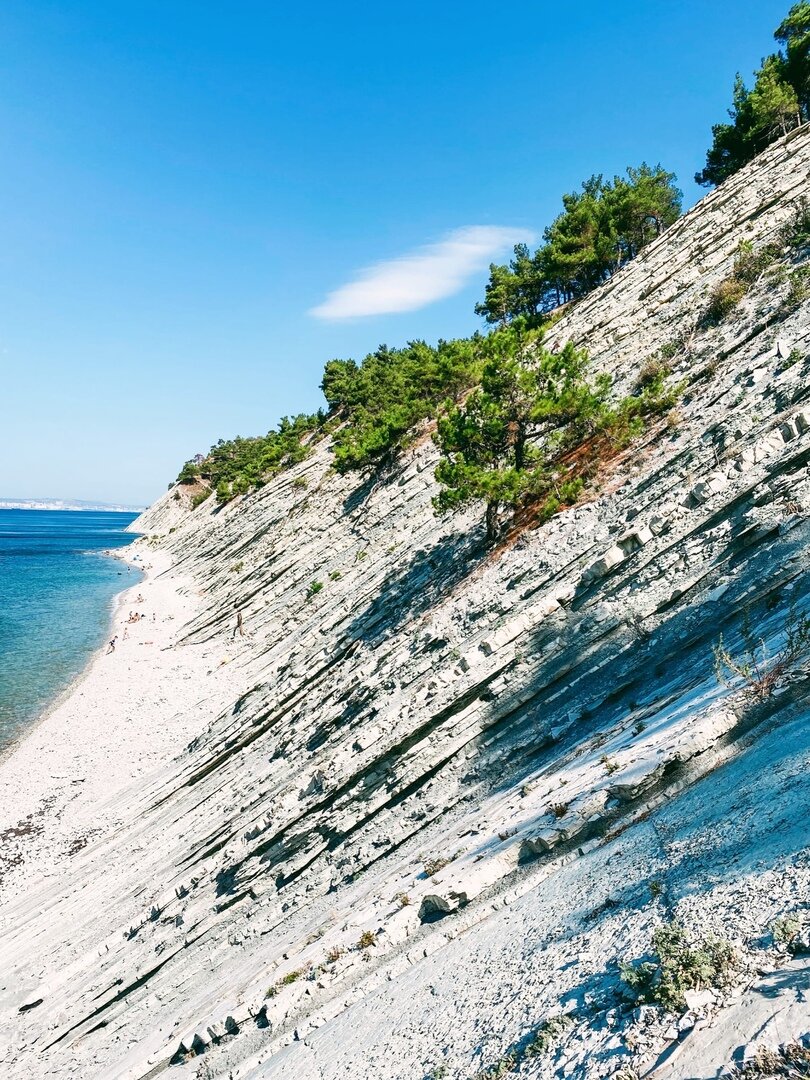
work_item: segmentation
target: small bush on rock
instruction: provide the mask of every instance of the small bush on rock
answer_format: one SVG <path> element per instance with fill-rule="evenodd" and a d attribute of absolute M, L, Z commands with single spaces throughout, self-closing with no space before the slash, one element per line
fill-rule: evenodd
<path fill-rule="evenodd" d="M 704 317 L 704 324 L 711 326 L 716 326 L 726 319 L 749 291 L 747 284 L 733 276 L 720 282 L 712 291 Z"/>
<path fill-rule="evenodd" d="M 729 942 L 718 938 L 708 938 L 700 942 L 691 943 L 685 930 L 678 922 L 658 926 L 653 936 L 654 958 L 650 960 L 620 965 L 621 977 L 635 1002 L 656 1004 L 671 1012 L 682 1011 L 686 1006 L 684 994 L 688 991 L 714 987 L 723 988 L 730 983 L 738 963 L 737 955 Z"/>
<path fill-rule="evenodd" d="M 658 384 L 672 373 L 672 368 L 667 359 L 662 357 L 659 353 L 649 357 L 644 361 L 637 377 L 635 386 L 637 391 L 643 390 L 648 386 Z"/>
<path fill-rule="evenodd" d="M 703 326 L 715 326 L 725 320 L 766 271 L 776 263 L 780 255 L 779 245 L 769 244 L 755 251 L 751 241 L 742 241 L 738 247 L 731 276 L 717 284 L 710 295 L 709 302 L 702 320 Z"/>
<path fill-rule="evenodd" d="M 745 611 L 742 627 L 743 651 L 739 656 L 732 655 L 724 643 L 722 634 L 714 648 L 715 673 L 719 683 L 730 686 L 729 675 L 743 680 L 749 692 L 756 698 L 763 699 L 770 695 L 782 679 L 798 661 L 810 654 L 810 617 L 805 613 L 799 613 L 791 606 L 786 619 L 784 646 L 773 656 L 769 656 L 765 643 L 762 639 L 755 639 L 751 625 L 750 610 Z"/>
<path fill-rule="evenodd" d="M 541 1024 L 532 1040 L 526 1047 L 525 1056 L 529 1058 L 539 1056 L 551 1050 L 560 1039 L 571 1023 L 571 1018 L 565 1014 L 549 1018 Z"/>
<path fill-rule="evenodd" d="M 775 1080 L 780 1077 L 795 1080 L 810 1076 L 810 1048 L 799 1043 L 792 1043 L 781 1046 L 776 1051 L 765 1047 L 758 1050 L 752 1058 L 726 1075 L 733 1080 Z"/>
<path fill-rule="evenodd" d="M 785 244 L 793 248 L 800 249 L 810 245 L 810 200 L 804 197 L 797 202 L 794 214 L 782 229 L 781 237 Z"/>
<path fill-rule="evenodd" d="M 810 297 L 810 267 L 802 267 L 788 274 L 789 287 L 785 300 L 785 309 L 789 313 L 796 309 Z"/>
<path fill-rule="evenodd" d="M 436 874 L 448 864 L 449 859 L 444 857 L 432 857 L 423 860 L 423 868 L 426 875 L 430 877 Z"/>
<path fill-rule="evenodd" d="M 780 950 L 794 955 L 807 952 L 808 939 L 810 936 L 803 926 L 802 919 L 795 913 L 775 920 L 771 928 L 774 945 Z"/>

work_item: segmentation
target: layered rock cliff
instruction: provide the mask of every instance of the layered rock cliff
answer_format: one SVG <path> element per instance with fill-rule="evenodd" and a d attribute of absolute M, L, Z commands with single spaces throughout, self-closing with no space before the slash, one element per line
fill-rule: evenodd
<path fill-rule="evenodd" d="M 810 604 L 807 575 L 810 497 L 810 309 L 787 294 L 808 251 L 784 250 L 780 273 L 764 273 L 730 316 L 713 328 L 701 320 L 713 287 L 730 273 L 740 242 L 772 243 L 810 189 L 810 132 L 802 127 L 710 195 L 610 281 L 563 316 L 548 336 L 557 345 L 571 338 L 626 389 L 648 357 L 667 345 L 682 398 L 674 414 L 625 451 L 576 506 L 488 551 L 477 512 L 436 519 L 431 506 L 436 451 L 426 431 L 391 469 L 361 477 L 334 473 L 327 439 L 304 462 L 221 509 L 211 500 L 194 510 L 175 488 L 139 519 L 140 545 L 164 548 L 204 599 L 174 649 L 220 647 L 239 692 L 224 710 L 209 705 L 201 682 L 196 736 L 120 804 L 120 827 L 86 848 L 53 878 L 2 906 L 0 1010 L 11 1039 L 2 1068 L 4 1076 L 383 1078 L 624 1075 L 711 1076 L 778 1011 L 780 1043 L 810 1032 L 810 1019 L 795 992 L 810 977 L 804 959 L 779 953 L 768 934 L 776 918 L 810 919 L 808 657 L 798 649 L 770 694 L 718 677 L 713 650 L 721 635 L 732 656 L 742 655 L 748 625 L 774 659 Z M 627 1004 L 617 966 L 648 953 L 653 928 L 675 916 L 692 932 L 728 938 L 738 955 L 732 981 L 691 1001 L 685 1017 Z"/>

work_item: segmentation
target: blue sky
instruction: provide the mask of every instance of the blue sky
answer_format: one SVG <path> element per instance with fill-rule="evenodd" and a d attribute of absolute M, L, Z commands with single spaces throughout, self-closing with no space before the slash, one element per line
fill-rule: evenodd
<path fill-rule="evenodd" d="M 308 3 L 98 0 L 5 0 L 0 11 L 0 365 L 2 369 L 0 497 L 66 497 L 146 503 L 163 491 L 185 459 L 221 437 L 264 433 L 282 414 L 318 408 L 322 363 L 333 357 L 362 356 L 379 344 L 469 334 L 481 324 L 471 309 L 483 291 L 487 263 L 517 238 L 539 234 L 558 211 L 560 195 L 596 171 L 612 175 L 646 159 L 676 171 L 688 206 L 702 194 L 690 178 L 703 163 L 712 123 L 723 119 L 736 69 L 747 76 L 773 44 L 771 34 L 786 12 L 788 1 L 739 0 L 730 16 L 727 1 L 559 3 L 523 2 Z"/>

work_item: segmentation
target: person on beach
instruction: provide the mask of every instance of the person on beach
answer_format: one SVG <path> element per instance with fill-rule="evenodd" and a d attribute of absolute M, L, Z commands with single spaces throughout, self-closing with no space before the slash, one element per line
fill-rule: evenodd
<path fill-rule="evenodd" d="M 108 654 L 115 651 L 116 643 L 117 639 L 117 635 L 110 640 L 108 647 L 108 651 L 107 649 Z"/>
<path fill-rule="evenodd" d="M 236 625 L 233 632 L 232 639 L 235 639 L 237 633 L 242 637 L 244 637 L 243 620 L 243 616 L 241 610 L 237 610 L 237 620 Z"/>

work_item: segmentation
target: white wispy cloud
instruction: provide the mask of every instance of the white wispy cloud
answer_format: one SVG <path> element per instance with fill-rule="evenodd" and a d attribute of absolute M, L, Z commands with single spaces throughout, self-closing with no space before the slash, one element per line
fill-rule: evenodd
<path fill-rule="evenodd" d="M 326 320 L 337 320 L 412 311 L 457 293 L 474 274 L 486 268 L 490 261 L 519 242 L 532 243 L 533 235 L 525 230 L 511 227 L 473 225 L 454 230 L 441 240 L 394 259 L 383 261 L 360 271 L 355 279 L 328 294 L 325 300 L 308 313 L 314 317 Z"/>

